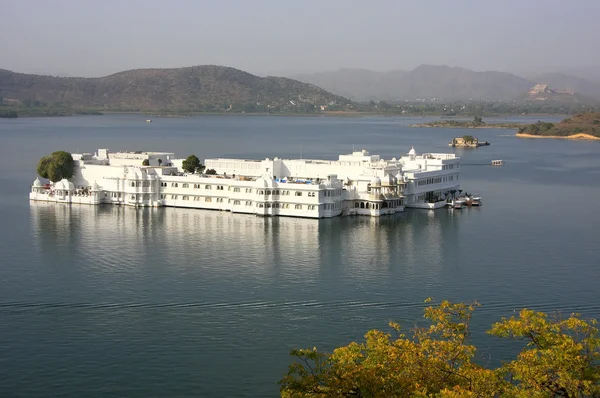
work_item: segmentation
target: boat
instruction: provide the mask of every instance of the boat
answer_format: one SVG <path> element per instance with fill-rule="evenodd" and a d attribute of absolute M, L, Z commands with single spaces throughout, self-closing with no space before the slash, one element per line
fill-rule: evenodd
<path fill-rule="evenodd" d="M 471 197 L 469 205 L 472 206 L 480 206 L 482 204 L 481 197 L 475 196 L 473 197 Z"/>
<path fill-rule="evenodd" d="M 148 123 L 151 123 L 152 121 L 152 119 L 146 119 L 147 124 Z"/>

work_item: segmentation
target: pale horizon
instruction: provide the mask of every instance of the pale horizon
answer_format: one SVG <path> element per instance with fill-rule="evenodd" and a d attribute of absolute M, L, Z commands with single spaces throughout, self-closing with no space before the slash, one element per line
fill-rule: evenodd
<path fill-rule="evenodd" d="M 233 67 L 258 75 L 289 75 L 347 69 L 364 69 L 376 71 L 411 70 L 422 64 L 455 66 L 480 71 L 494 70 L 521 74 L 562 71 L 570 68 L 600 66 L 600 54 L 594 50 L 600 29 L 595 20 L 600 13 L 600 1 L 584 0 L 574 3 L 551 0 L 507 1 L 494 3 L 469 0 L 457 2 L 436 1 L 421 3 L 383 1 L 364 3 L 307 1 L 295 4 L 266 0 L 252 3 L 239 1 L 225 3 L 173 1 L 168 6 L 156 0 L 119 2 L 115 0 L 93 3 L 64 0 L 45 2 L 28 0 L 19 2 L 4 1 L 0 27 L 0 36 L 9 39 L 0 41 L 0 68 L 25 73 L 79 77 L 99 77 L 130 69 L 172 68 L 212 64 Z"/>

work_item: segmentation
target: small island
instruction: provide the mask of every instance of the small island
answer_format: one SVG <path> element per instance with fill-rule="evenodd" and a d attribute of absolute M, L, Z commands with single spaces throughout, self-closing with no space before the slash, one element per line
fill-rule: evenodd
<path fill-rule="evenodd" d="M 591 140 L 600 140 L 600 112 L 587 112 L 577 114 L 571 118 L 567 118 L 556 124 L 539 121 L 537 123 L 525 126 L 521 126 L 515 136 L 521 138 L 549 138 L 568 139 Z"/>
<path fill-rule="evenodd" d="M 462 137 L 457 137 L 452 140 L 449 144 L 450 147 L 467 148 L 477 148 L 481 146 L 488 146 L 491 144 L 486 141 L 479 141 L 479 139 L 470 135 L 466 135 Z"/>
<path fill-rule="evenodd" d="M 472 121 L 456 120 L 441 120 L 418 124 L 414 124 L 409 127 L 413 127 L 444 128 L 488 128 L 511 129 L 518 129 L 524 125 L 520 123 L 485 123 L 480 116 L 475 116 Z"/>

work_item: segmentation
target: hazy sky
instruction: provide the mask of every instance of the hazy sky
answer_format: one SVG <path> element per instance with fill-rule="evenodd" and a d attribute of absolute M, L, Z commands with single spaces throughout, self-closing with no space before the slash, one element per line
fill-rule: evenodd
<path fill-rule="evenodd" d="M 529 70 L 600 64 L 600 0 L 413 0 L 409 1 L 265 0 L 225 1 L 144 0 L 0 0 L 0 68 L 21 72 L 54 74 L 72 76 L 101 76 L 127 69 L 158 67 L 176 67 L 207 64 L 227 65 L 259 74 L 305 71 L 324 71 L 343 67 L 379 70 L 410 69 L 420 64 L 444 64 L 482 70 Z"/>

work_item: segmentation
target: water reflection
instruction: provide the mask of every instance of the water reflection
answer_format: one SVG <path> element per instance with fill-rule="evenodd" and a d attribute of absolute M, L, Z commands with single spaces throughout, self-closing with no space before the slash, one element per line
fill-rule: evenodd
<path fill-rule="evenodd" d="M 306 282 L 325 275 L 364 280 L 399 271 L 409 278 L 424 274 L 431 278 L 437 278 L 446 258 L 454 252 L 457 240 L 460 215 L 449 211 L 409 211 L 395 216 L 378 218 L 352 217 L 321 220 L 290 218 L 267 218 L 222 212 L 167 208 L 147 208 L 141 209 L 113 206 L 70 206 L 32 201 L 30 208 L 34 239 L 32 244 L 40 256 L 49 256 L 60 261 L 67 261 L 94 272 L 141 273 L 187 273 L 205 277 L 234 279 L 253 278 L 286 278 L 301 279 Z"/>

